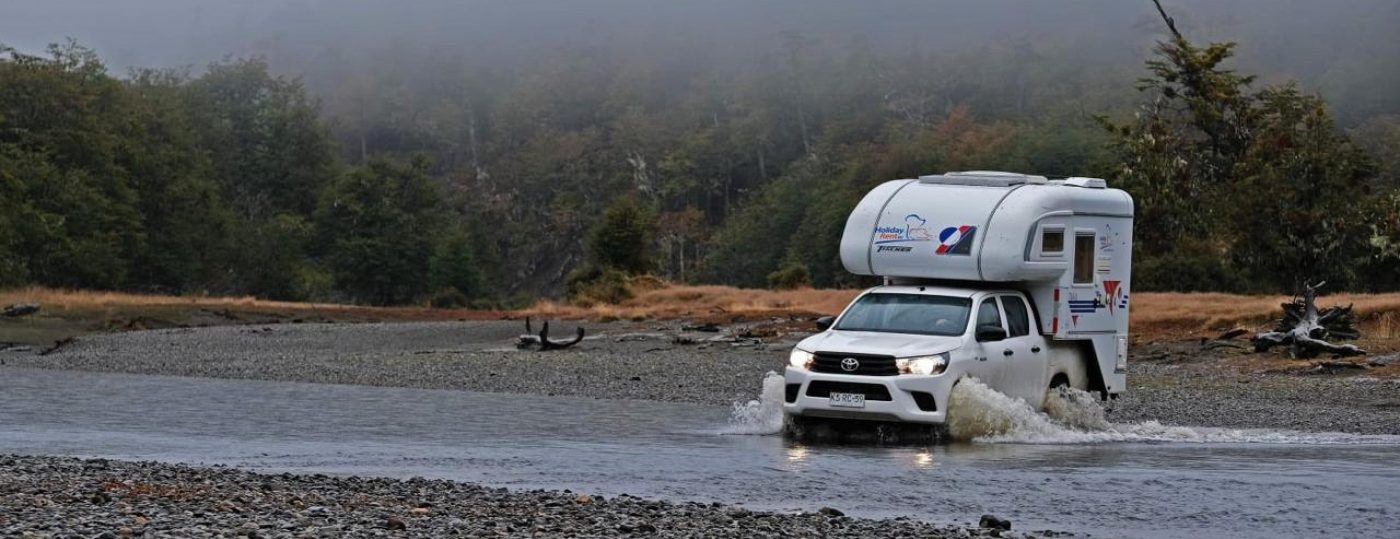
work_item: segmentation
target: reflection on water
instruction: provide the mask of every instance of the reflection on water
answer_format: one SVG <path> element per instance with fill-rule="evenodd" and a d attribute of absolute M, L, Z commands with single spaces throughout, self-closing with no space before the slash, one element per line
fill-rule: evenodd
<path fill-rule="evenodd" d="M 628 494 L 661 498 L 742 503 L 753 508 L 792 510 L 832 506 L 854 515 L 914 517 L 942 521 L 969 521 L 986 512 L 1013 519 L 1017 528 L 1086 531 L 1112 536 L 1255 536 L 1339 534 L 1388 535 L 1400 495 L 1391 487 L 1399 478 L 1400 444 L 1393 438 L 1234 431 L 1229 436 L 1198 428 L 1191 443 L 1121 438 L 1119 442 L 1078 444 L 980 443 L 927 447 L 800 446 L 773 435 L 727 436 L 734 410 L 694 405 L 404 389 L 63 372 L 0 368 L 0 453 L 87 455 L 233 465 L 263 470 L 436 477 L 523 488 L 564 488 L 607 495 Z"/>

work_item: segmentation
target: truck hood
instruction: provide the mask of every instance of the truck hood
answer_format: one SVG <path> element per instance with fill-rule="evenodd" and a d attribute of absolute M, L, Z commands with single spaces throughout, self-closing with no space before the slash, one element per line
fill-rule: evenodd
<path fill-rule="evenodd" d="M 811 352 L 821 352 L 887 355 L 901 358 L 937 354 L 959 348 L 963 337 L 956 337 L 874 332 L 829 330 L 809 337 L 798 344 L 798 348 Z"/>

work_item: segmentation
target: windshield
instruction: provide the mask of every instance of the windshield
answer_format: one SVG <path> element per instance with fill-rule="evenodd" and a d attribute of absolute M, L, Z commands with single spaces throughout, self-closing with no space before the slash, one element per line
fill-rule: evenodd
<path fill-rule="evenodd" d="M 913 294 L 871 293 L 859 298 L 841 318 L 835 329 L 851 331 L 863 331 L 955 336 L 963 334 L 971 309 L 971 300 L 967 298 Z"/>

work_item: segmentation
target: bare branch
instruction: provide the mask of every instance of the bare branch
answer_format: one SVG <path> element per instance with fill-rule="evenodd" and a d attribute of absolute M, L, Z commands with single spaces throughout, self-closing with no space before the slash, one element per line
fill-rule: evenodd
<path fill-rule="evenodd" d="M 1177 28 L 1174 19 L 1167 14 L 1160 1 L 1161 0 L 1153 0 L 1154 5 L 1170 31 L 1176 39 L 1180 40 L 1184 39 L 1182 35 Z"/>

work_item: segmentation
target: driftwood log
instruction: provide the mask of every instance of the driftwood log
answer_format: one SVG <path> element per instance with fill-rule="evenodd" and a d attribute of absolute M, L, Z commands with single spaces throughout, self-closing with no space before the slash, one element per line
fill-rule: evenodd
<path fill-rule="evenodd" d="M 1263 352 L 1280 345 L 1291 345 L 1291 353 L 1294 358 L 1307 359 L 1326 353 L 1336 357 L 1362 356 L 1366 351 L 1352 344 L 1333 344 L 1331 340 L 1351 340 L 1360 337 L 1359 331 L 1355 329 L 1352 304 L 1345 307 L 1335 306 L 1320 310 L 1316 306 L 1316 293 L 1326 282 L 1306 286 L 1302 295 L 1294 298 L 1291 302 L 1282 304 L 1284 314 L 1278 326 L 1272 331 L 1257 334 L 1253 339 L 1255 352 Z"/>
<path fill-rule="evenodd" d="M 0 316 L 9 317 L 17 317 L 30 315 L 36 313 L 40 310 L 40 305 L 36 303 L 31 303 L 27 304 L 19 304 L 9 305 L 0 311 Z"/>
<path fill-rule="evenodd" d="M 521 335 L 517 342 L 517 348 L 528 348 L 537 347 L 541 351 L 557 350 L 567 348 L 577 344 L 584 339 L 585 331 L 583 327 L 578 327 L 574 339 L 567 341 L 553 341 L 548 338 L 549 328 L 549 321 L 544 321 L 538 334 L 533 334 L 531 319 L 526 316 L 526 333 Z"/>

